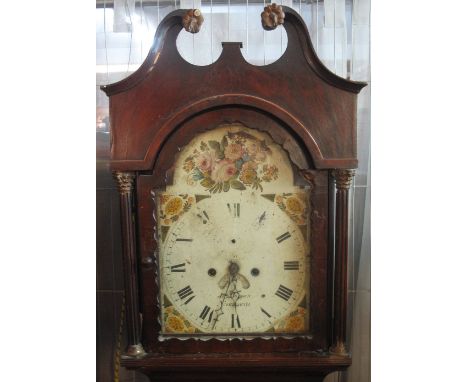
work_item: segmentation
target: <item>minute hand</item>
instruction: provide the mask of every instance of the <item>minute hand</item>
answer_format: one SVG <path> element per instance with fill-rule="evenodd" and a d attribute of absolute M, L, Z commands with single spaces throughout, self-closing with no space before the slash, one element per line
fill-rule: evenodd
<path fill-rule="evenodd" d="M 219 317 L 223 314 L 223 307 L 226 296 L 230 286 L 232 277 L 229 274 L 227 286 L 225 292 L 221 295 L 223 296 L 219 307 L 215 310 L 216 316 L 214 320 L 213 319 L 213 324 L 212 329 L 214 329 Z"/>

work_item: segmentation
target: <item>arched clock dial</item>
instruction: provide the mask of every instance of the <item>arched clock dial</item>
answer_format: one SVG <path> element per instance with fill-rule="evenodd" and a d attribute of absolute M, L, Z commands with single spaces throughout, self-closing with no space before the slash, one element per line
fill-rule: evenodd
<path fill-rule="evenodd" d="M 163 291 L 178 312 L 198 330 L 205 333 L 260 333 L 272 329 L 276 323 L 298 307 L 305 295 L 306 274 L 308 267 L 307 246 L 299 226 L 275 203 L 255 192 L 244 191 L 233 193 L 218 194 L 202 200 L 181 217 L 168 232 L 161 258 L 161 274 Z"/>
<path fill-rule="evenodd" d="M 157 194 L 157 218 L 159 223 L 160 247 L 159 254 L 160 300 L 164 304 L 161 314 L 163 334 L 194 334 L 199 333 L 236 335 L 262 333 L 307 333 L 308 327 L 309 248 L 308 241 L 308 189 L 295 186 L 292 167 L 286 152 L 263 133 L 237 125 L 226 125 L 199 135 L 182 150 L 174 165 L 173 184 Z"/>

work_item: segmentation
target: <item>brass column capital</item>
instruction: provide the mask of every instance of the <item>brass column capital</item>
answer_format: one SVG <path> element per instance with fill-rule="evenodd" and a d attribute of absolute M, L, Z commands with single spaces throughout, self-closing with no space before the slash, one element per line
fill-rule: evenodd
<path fill-rule="evenodd" d="M 134 173 L 126 172 L 120 172 L 118 171 L 113 173 L 113 175 L 117 182 L 119 190 L 119 193 L 122 195 L 130 194 L 132 191 L 134 187 L 135 174 Z"/>
<path fill-rule="evenodd" d="M 349 189 L 352 183 L 353 178 L 355 174 L 355 170 L 351 169 L 336 169 L 331 172 L 331 174 L 335 181 L 337 189 Z"/>
<path fill-rule="evenodd" d="M 133 358 L 140 358 L 146 355 L 146 353 L 141 343 L 137 343 L 139 344 L 129 344 L 129 345 L 126 350 L 126 353 L 122 355 L 122 358 L 130 359 Z"/>

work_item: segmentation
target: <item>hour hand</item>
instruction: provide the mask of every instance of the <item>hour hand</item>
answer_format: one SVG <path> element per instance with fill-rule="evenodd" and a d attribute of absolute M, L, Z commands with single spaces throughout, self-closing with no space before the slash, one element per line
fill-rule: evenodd
<path fill-rule="evenodd" d="M 242 274 L 238 273 L 237 275 L 237 279 L 241 282 L 241 284 L 244 289 L 248 289 L 250 286 L 250 284 L 246 277 L 245 278 Z"/>
<path fill-rule="evenodd" d="M 231 262 L 229 263 L 228 272 L 218 281 L 218 286 L 222 289 L 227 285 L 230 280 L 234 280 L 238 274 L 239 269 L 239 265 L 235 262 Z"/>
<path fill-rule="evenodd" d="M 218 285 L 221 289 L 224 289 L 227 285 L 230 279 L 230 275 L 231 274 L 227 273 L 219 280 Z"/>

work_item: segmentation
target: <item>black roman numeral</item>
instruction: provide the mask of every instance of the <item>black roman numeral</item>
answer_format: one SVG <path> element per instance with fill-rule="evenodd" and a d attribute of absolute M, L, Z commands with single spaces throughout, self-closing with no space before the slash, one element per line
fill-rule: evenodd
<path fill-rule="evenodd" d="M 232 314 L 231 317 L 231 327 L 235 329 L 236 323 L 238 328 L 241 328 L 241 325 L 240 320 L 238 315 Z"/>
<path fill-rule="evenodd" d="M 193 240 L 193 239 L 177 238 L 176 241 L 183 242 L 192 242 Z"/>
<path fill-rule="evenodd" d="M 193 292 L 190 286 L 185 286 L 187 287 L 183 288 L 177 292 L 179 296 L 182 300 L 189 296 L 193 294 Z M 193 295 L 187 300 L 186 300 L 184 304 L 188 304 L 195 296 Z"/>
<path fill-rule="evenodd" d="M 284 270 L 298 270 L 299 268 L 299 261 L 284 261 Z"/>
<path fill-rule="evenodd" d="M 282 285 L 280 285 L 276 293 L 274 294 L 286 301 L 288 301 L 291 296 L 293 292 L 292 290 Z"/>
<path fill-rule="evenodd" d="M 203 320 L 205 320 L 206 316 L 207 316 L 211 309 L 210 307 L 206 306 L 205 306 L 201 313 L 199 317 Z M 211 319 L 213 312 L 212 310 L 209 318 L 209 322 L 211 322 Z"/>
<path fill-rule="evenodd" d="M 185 267 L 185 263 L 180 263 L 182 264 L 179 264 L 171 266 L 171 272 L 184 272 L 186 271 Z"/>
<path fill-rule="evenodd" d="M 276 238 L 277 242 L 280 243 L 287 239 L 291 237 L 291 234 L 288 232 L 284 233 L 283 234 Z"/>
<path fill-rule="evenodd" d="M 240 217 L 240 203 L 233 203 L 232 205 L 229 203 L 227 203 L 227 206 L 229 210 L 229 213 L 235 217 Z"/>
<path fill-rule="evenodd" d="M 209 217 L 206 211 L 204 210 L 203 209 L 202 213 L 204 216 L 204 218 L 201 214 L 197 214 L 198 217 L 202 220 L 203 224 L 206 224 L 209 219 Z"/>
<path fill-rule="evenodd" d="M 262 224 L 266 217 L 266 212 L 265 210 L 259 218 L 259 224 Z"/>
<path fill-rule="evenodd" d="M 261 307 L 261 311 L 269 318 L 271 318 L 271 315 L 266 311 L 262 308 Z"/>

